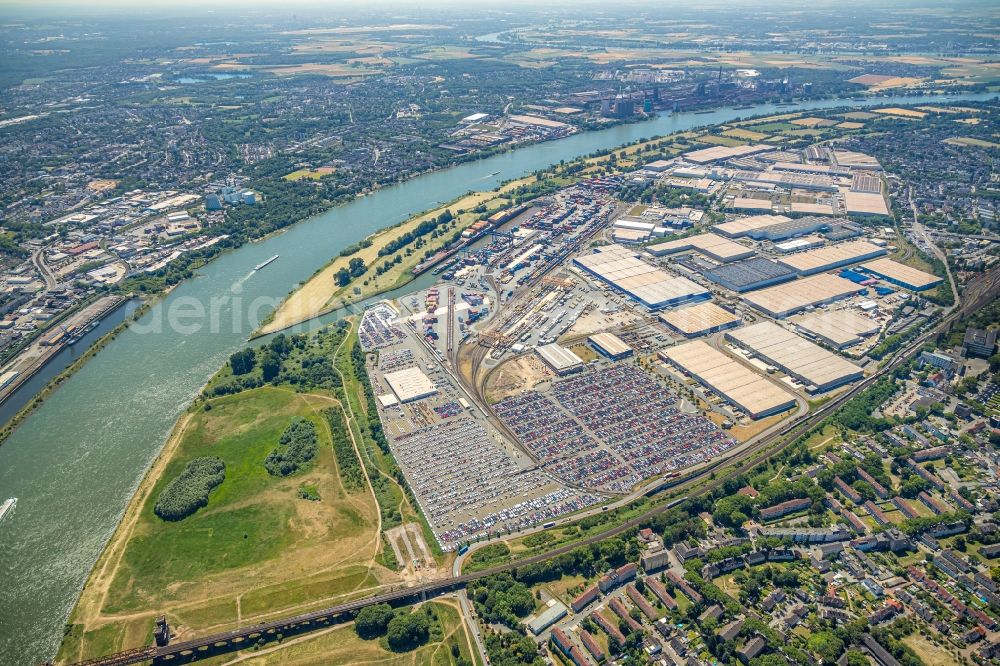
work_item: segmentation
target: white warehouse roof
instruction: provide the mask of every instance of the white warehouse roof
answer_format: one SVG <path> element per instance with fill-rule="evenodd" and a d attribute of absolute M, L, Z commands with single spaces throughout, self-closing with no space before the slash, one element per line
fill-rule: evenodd
<path fill-rule="evenodd" d="M 384 374 L 384 378 L 400 402 L 404 403 L 416 400 L 435 394 L 437 390 L 436 385 L 418 368 L 414 366 Z"/>
<path fill-rule="evenodd" d="M 806 385 L 809 390 L 815 392 L 828 390 L 863 377 L 863 370 L 858 366 L 806 339 L 770 321 L 765 321 L 726 333 L 726 338 L 747 349 Z"/>
<path fill-rule="evenodd" d="M 701 340 L 696 340 L 678 345 L 659 352 L 660 357 L 686 372 L 755 419 L 770 415 L 793 407 L 796 401 L 791 394 L 736 360 Z"/>
<path fill-rule="evenodd" d="M 583 362 L 577 355 L 570 350 L 555 343 L 537 347 L 536 351 L 543 361 L 551 367 L 558 373 L 565 373 L 575 368 L 582 366 Z"/>

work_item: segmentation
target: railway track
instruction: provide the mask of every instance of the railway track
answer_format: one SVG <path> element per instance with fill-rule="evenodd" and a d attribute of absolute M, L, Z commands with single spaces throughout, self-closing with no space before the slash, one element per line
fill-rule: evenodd
<path fill-rule="evenodd" d="M 455 309 L 456 299 L 454 287 L 448 287 L 447 317 L 446 338 L 446 350 L 447 354 L 450 358 L 454 349 L 455 325 Z"/>
<path fill-rule="evenodd" d="M 1000 285 L 1000 266 L 967 285 L 964 298 L 933 327 L 896 352 L 879 371 L 811 413 L 804 416 L 787 430 L 780 431 L 731 458 L 648 490 L 647 495 L 669 490 L 675 493 L 689 489 L 690 493 L 653 507 L 639 515 L 601 532 L 538 554 L 472 573 L 454 576 L 430 583 L 351 601 L 314 611 L 163 646 L 147 646 L 83 662 L 76 666 L 126 666 L 152 660 L 157 663 L 182 663 L 212 650 L 219 652 L 235 650 L 251 645 L 248 640 L 285 631 L 308 632 L 330 625 L 365 607 L 381 603 L 392 603 L 430 598 L 465 586 L 470 582 L 495 574 L 546 561 L 574 550 L 627 532 L 688 498 L 704 495 L 718 488 L 733 474 L 758 455 L 762 458 L 778 454 L 853 398 L 913 357 L 928 340 L 948 330 L 955 321 L 977 310 L 994 297 Z"/>

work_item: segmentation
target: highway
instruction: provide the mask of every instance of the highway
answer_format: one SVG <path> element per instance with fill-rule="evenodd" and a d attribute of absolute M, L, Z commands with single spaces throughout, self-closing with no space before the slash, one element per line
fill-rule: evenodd
<path fill-rule="evenodd" d="M 438 581 L 355 600 L 323 609 L 159 647 L 151 646 L 84 662 L 80 666 L 122 666 L 141 663 L 151 659 L 181 662 L 200 650 L 234 650 L 249 645 L 256 637 L 275 634 L 312 631 L 348 619 L 350 614 L 368 606 L 383 603 L 397 604 L 424 599 L 464 588 L 469 582 L 497 573 L 509 571 L 521 566 L 543 562 L 583 546 L 622 534 L 647 522 L 655 515 L 677 504 L 681 498 L 663 502 L 635 517 L 601 532 L 538 554 L 470 574 L 461 574 L 464 557 L 456 562 L 452 576 Z M 832 414 L 847 402 L 915 356 L 924 343 L 948 329 L 955 321 L 976 311 L 995 296 L 1000 286 L 1000 265 L 967 284 L 963 300 L 951 306 L 939 323 L 898 351 L 873 374 L 811 413 L 730 458 L 688 474 L 669 486 L 672 496 L 689 490 L 683 497 L 699 496 L 713 491 L 759 455 L 761 459 L 777 454 Z"/>
<path fill-rule="evenodd" d="M 57 280 L 47 265 L 44 258 L 44 247 L 35 251 L 31 256 L 31 260 L 38 272 L 45 282 L 47 290 L 53 290 L 57 285 Z"/>

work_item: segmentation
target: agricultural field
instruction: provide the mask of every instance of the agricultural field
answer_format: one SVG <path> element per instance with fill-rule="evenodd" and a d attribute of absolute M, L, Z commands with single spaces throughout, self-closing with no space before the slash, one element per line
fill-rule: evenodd
<path fill-rule="evenodd" d="M 296 65 L 286 66 L 264 67 L 264 71 L 280 76 L 307 75 L 319 75 L 342 79 L 359 78 L 379 74 L 381 70 L 342 64 L 316 63 L 303 63 Z"/>
<path fill-rule="evenodd" d="M 895 107 L 884 108 L 876 109 L 875 112 L 881 114 L 905 118 L 917 119 L 921 119 L 927 116 L 927 113 L 911 109 L 906 109 Z"/>
<path fill-rule="evenodd" d="M 767 134 L 739 128 L 732 128 L 724 131 L 721 135 L 725 136 L 748 141 L 765 141 L 770 137 Z"/>
<path fill-rule="evenodd" d="M 435 46 L 424 49 L 413 55 L 414 58 L 431 61 L 473 59 L 482 57 L 466 48 L 455 46 Z"/>
<path fill-rule="evenodd" d="M 1000 148 L 1000 144 L 980 139 L 969 137 L 955 137 L 953 138 L 945 139 L 944 142 L 951 145 L 964 146 L 970 146 L 986 148 Z"/>
<path fill-rule="evenodd" d="M 736 138 L 731 136 L 715 135 L 707 135 L 700 138 L 699 141 L 706 144 L 725 146 L 730 147 L 744 145 L 746 141 L 741 138 Z"/>

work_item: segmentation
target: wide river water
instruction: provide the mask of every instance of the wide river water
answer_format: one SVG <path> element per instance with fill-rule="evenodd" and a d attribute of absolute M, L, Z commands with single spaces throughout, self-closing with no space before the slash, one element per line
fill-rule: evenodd
<path fill-rule="evenodd" d="M 180 285 L 68 380 L 0 447 L 0 498 L 19 497 L 16 511 L 0 523 L 0 663 L 9 666 L 34 664 L 54 657 L 66 621 L 91 568 L 115 528 L 133 492 L 160 449 L 176 420 L 206 381 L 247 338 L 253 327 L 248 319 L 254 306 L 263 314 L 343 248 L 375 231 L 472 190 L 490 190 L 502 182 L 559 162 L 647 137 L 764 114 L 835 107 L 984 100 L 994 95 L 978 94 L 952 97 L 886 97 L 863 101 L 821 100 L 790 106 L 761 105 L 746 109 L 721 109 L 710 113 L 662 115 L 648 121 L 575 135 L 429 174 L 384 189 L 295 225 L 284 233 L 225 254 L 200 270 L 198 276 Z M 281 257 L 256 273 L 253 267 L 277 253 Z"/>

